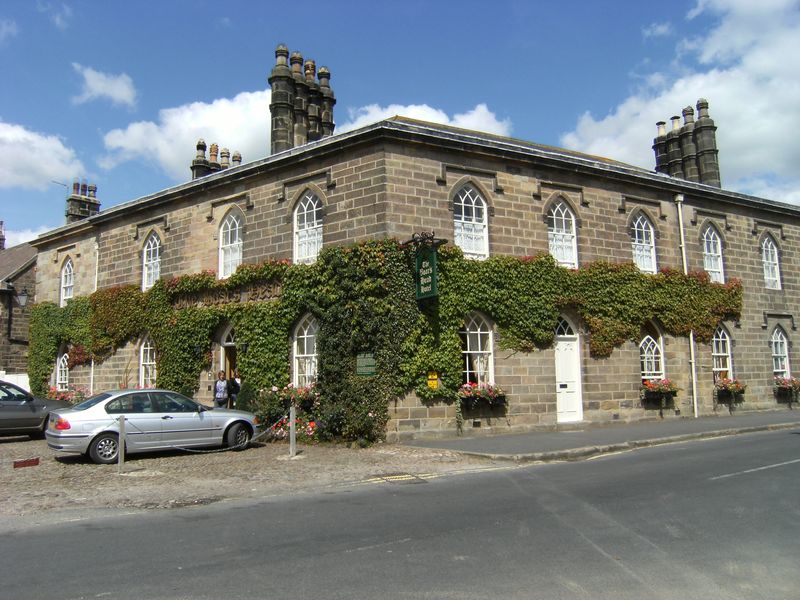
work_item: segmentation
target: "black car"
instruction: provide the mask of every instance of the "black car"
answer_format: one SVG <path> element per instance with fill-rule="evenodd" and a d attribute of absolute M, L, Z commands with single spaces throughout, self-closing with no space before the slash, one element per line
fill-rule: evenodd
<path fill-rule="evenodd" d="M 28 435 L 32 437 L 43 437 L 47 425 L 50 412 L 62 408 L 70 408 L 70 403 L 63 401 L 37 398 L 23 389 L 15 385 L 4 381 L 0 381 L 0 436 L 17 435 Z"/>

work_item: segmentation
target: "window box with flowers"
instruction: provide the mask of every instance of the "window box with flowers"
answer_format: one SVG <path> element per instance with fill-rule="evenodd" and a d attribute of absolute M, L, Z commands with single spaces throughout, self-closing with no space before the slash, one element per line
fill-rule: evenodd
<path fill-rule="evenodd" d="M 462 385 L 459 389 L 458 393 L 462 406 L 467 409 L 471 409 L 483 406 L 493 407 L 506 405 L 506 395 L 504 391 L 497 386 L 486 383 L 469 382 Z"/>
<path fill-rule="evenodd" d="M 714 391 L 714 396 L 715 404 L 727 404 L 732 413 L 734 406 L 744 401 L 744 395 L 747 385 L 735 378 L 720 378 L 715 382 Z"/>
<path fill-rule="evenodd" d="M 647 379 L 642 381 L 642 385 L 640 389 L 640 396 L 643 408 L 655 408 L 664 409 L 673 406 L 674 398 L 679 389 L 671 379 Z"/>
<path fill-rule="evenodd" d="M 791 408 L 792 402 L 797 402 L 800 391 L 800 380 L 793 377 L 780 377 L 776 376 L 773 381 L 773 390 L 775 397 L 778 402 L 787 402 Z"/>

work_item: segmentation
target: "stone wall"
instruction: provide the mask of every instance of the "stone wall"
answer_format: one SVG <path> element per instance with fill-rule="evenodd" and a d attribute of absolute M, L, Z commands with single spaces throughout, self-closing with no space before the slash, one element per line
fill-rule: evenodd
<path fill-rule="evenodd" d="M 36 299 L 57 301 L 60 268 L 67 256 L 73 257 L 76 269 L 75 296 L 92 292 L 96 260 L 99 256 L 98 286 L 142 283 L 142 247 L 151 231 L 162 239 L 162 278 L 217 269 L 219 224 L 232 209 L 244 219 L 243 261 L 249 263 L 292 258 L 293 208 L 307 189 L 317 194 L 324 205 L 323 245 L 348 244 L 368 239 L 391 237 L 406 240 L 419 231 L 435 231 L 437 237 L 453 240 L 452 198 L 466 182 L 477 188 L 489 205 L 489 253 L 524 256 L 548 252 L 547 209 L 556 199 L 566 201 L 577 216 L 578 258 L 581 265 L 597 260 L 632 261 L 630 226 L 636 215 L 645 213 L 655 228 L 658 267 L 682 270 L 676 189 L 666 176 L 663 185 L 607 175 L 603 170 L 566 169 L 543 162 L 514 160 L 493 151 L 475 152 L 423 143 L 381 139 L 331 152 L 302 154 L 242 178 L 217 178 L 203 186 L 203 178 L 165 203 L 138 206 L 115 218 L 41 245 Z M 745 304 L 741 322 L 727 324 L 733 341 L 734 373 L 748 384 L 747 406 L 766 408 L 777 406 L 771 392 L 772 366 L 769 341 L 774 325 L 781 324 L 791 343 L 798 336 L 794 326 L 800 259 L 796 250 L 800 230 L 796 217 L 719 201 L 715 191 L 699 186 L 684 194 L 683 217 L 689 270 L 703 270 L 701 231 L 712 221 L 723 237 L 725 279 L 740 278 L 745 286 Z M 496 383 L 509 392 L 508 408 L 484 414 L 466 414 L 465 428 L 494 432 L 553 426 L 556 422 L 554 356 L 552 348 L 529 353 L 495 352 Z M 658 418 L 658 411 L 642 409 L 638 396 L 641 379 L 638 347 L 632 340 L 603 360 L 590 357 L 585 329 L 581 331 L 583 415 L 588 422 Z M 412 394 L 390 406 L 389 438 L 452 433 L 455 426 L 455 406 L 426 405 Z M 675 406 L 682 416 L 692 413 L 689 340 L 664 336 L 665 374 L 681 387 Z M 780 247 L 783 290 L 765 290 L 759 240 L 765 232 L 771 233 Z M 714 411 L 710 345 L 697 344 L 698 410 L 705 415 Z M 131 358 L 116 357 L 95 368 L 95 385 L 110 385 L 119 379 L 120 365 Z M 200 373 L 198 398 L 210 402 L 207 373 Z M 800 373 L 800 362 L 790 348 L 791 368 Z M 216 345 L 212 381 L 219 351 Z"/>

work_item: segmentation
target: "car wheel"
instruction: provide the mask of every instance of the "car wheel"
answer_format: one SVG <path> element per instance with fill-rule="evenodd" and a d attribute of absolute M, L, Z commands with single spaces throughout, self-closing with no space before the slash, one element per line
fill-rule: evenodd
<path fill-rule="evenodd" d="M 229 448 L 237 450 L 243 450 L 248 446 L 251 438 L 251 434 L 248 428 L 243 423 L 236 423 L 231 426 L 227 432 L 226 441 Z"/>
<path fill-rule="evenodd" d="M 89 448 L 89 456 L 96 464 L 112 464 L 118 461 L 119 446 L 118 435 L 114 433 L 107 432 L 99 435 L 93 440 Z"/>

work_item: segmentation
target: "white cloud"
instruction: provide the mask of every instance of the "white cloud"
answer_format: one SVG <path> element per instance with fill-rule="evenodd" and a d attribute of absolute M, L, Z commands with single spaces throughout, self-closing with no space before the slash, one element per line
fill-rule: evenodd
<path fill-rule="evenodd" d="M 337 124 L 337 133 L 359 128 L 378 121 L 396 116 L 403 116 L 414 119 L 492 133 L 507 136 L 511 133 L 512 127 L 510 119 L 499 120 L 494 113 L 489 110 L 486 104 L 481 103 L 465 113 L 455 114 L 451 117 L 441 110 L 425 105 L 399 105 L 395 104 L 384 107 L 375 104 L 348 110 L 349 120 L 341 124 Z"/>
<path fill-rule="evenodd" d="M 47 14 L 54 25 L 59 29 L 64 30 L 69 27 L 69 21 L 72 16 L 72 10 L 70 6 L 65 3 L 54 3 L 42 2 L 41 0 L 37 2 L 37 9 L 40 13 Z"/>
<path fill-rule="evenodd" d="M 75 177 L 86 173 L 83 165 L 77 158 L 74 150 L 66 146 L 60 138 L 28 130 L 21 126 L 0 121 L 0 156 L 5 157 L 0 163 L 0 188 L 22 188 L 42 190 L 51 185 L 51 181 L 69 182 Z"/>
<path fill-rule="evenodd" d="M 671 35 L 673 31 L 672 26 L 670 22 L 663 22 L 661 23 L 653 23 L 642 29 L 642 34 L 645 39 L 656 37 L 665 37 Z"/>
<path fill-rule="evenodd" d="M 270 92 L 266 91 L 243 92 L 231 99 L 225 98 L 217 99 L 209 103 L 198 102 L 160 110 L 158 122 L 146 121 L 132 123 L 125 128 L 112 130 L 103 137 L 108 154 L 100 159 L 100 165 L 107 169 L 130 160 L 144 160 L 156 164 L 175 181 L 184 181 L 190 178 L 189 166 L 195 155 L 195 147 L 198 139 L 203 138 L 208 146 L 216 142 L 221 147 L 227 147 L 232 152 L 239 150 L 246 161 L 256 160 L 269 154 L 270 116 L 269 112 Z"/>
<path fill-rule="evenodd" d="M 0 19 L 0 44 L 1 44 L 12 37 L 16 36 L 18 33 L 18 26 L 14 20 L 4 19 Z"/>
<path fill-rule="evenodd" d="M 34 239 L 43 233 L 53 228 L 43 226 L 36 229 L 12 230 L 5 230 L 6 242 L 6 249 Z"/>
<path fill-rule="evenodd" d="M 722 181 L 725 188 L 800 204 L 800 149 L 790 132 L 800 130 L 800 87 L 796 74 L 800 72 L 800 4 L 797 0 L 767 0 L 757 3 L 746 0 L 700 0 L 688 17 L 709 16 L 717 21 L 704 37 L 678 42 L 673 73 L 653 75 L 639 91 L 624 100 L 607 115 L 599 117 L 586 113 L 579 118 L 574 130 L 563 135 L 561 142 L 567 147 L 620 160 L 652 169 L 655 161 L 651 146 L 656 133 L 655 123 L 680 113 L 682 108 L 702 97 L 709 99 L 711 117 L 716 121 Z"/>
<path fill-rule="evenodd" d="M 83 66 L 77 63 L 72 63 L 73 69 L 83 77 L 83 88 L 81 94 L 72 98 L 73 103 L 78 104 L 101 98 L 108 98 L 116 105 L 126 105 L 130 107 L 135 107 L 137 93 L 132 80 L 127 74 L 113 75 L 97 71 L 89 67 Z"/>
<path fill-rule="evenodd" d="M 269 105 L 272 92 L 265 90 L 254 92 L 243 92 L 232 98 L 221 98 L 208 103 L 198 102 L 160 110 L 158 122 L 144 121 L 132 123 L 125 128 L 112 130 L 104 136 L 105 149 L 109 152 L 98 161 L 101 167 L 109 169 L 129 160 L 142 160 L 156 164 L 175 181 L 186 181 L 190 176 L 189 166 L 194 157 L 197 139 L 203 138 L 209 146 L 213 143 L 241 152 L 245 162 L 268 156 L 270 147 L 270 120 Z M 511 132 L 510 120 L 500 120 L 482 103 L 471 110 L 451 117 L 443 111 L 423 105 L 381 107 L 372 105 L 350 110 L 349 120 L 342 124 L 337 124 L 336 133 L 354 129 L 399 114 L 418 119 L 507 135 Z"/>

